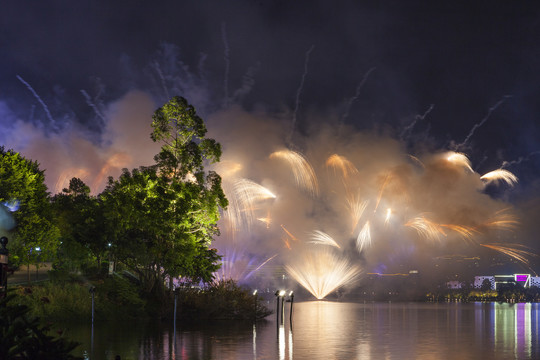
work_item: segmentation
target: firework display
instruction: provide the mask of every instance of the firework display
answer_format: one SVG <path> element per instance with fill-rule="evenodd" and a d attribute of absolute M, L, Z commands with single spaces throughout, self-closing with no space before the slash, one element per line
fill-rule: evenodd
<path fill-rule="evenodd" d="M 480 122 L 474 125 L 463 142 L 437 145 L 428 137 L 417 143 L 413 140 L 415 127 L 432 113 L 432 104 L 423 115 L 415 115 L 409 124 L 387 131 L 358 126 L 358 121 L 350 122 L 349 111 L 359 94 L 349 100 L 344 114 L 322 114 L 317 111 L 299 111 L 300 100 L 309 62 L 310 48 L 305 55 L 305 71 L 297 93 L 295 111 L 285 117 L 270 111 L 245 110 L 230 98 L 218 109 L 208 106 L 211 99 L 203 82 L 190 84 L 188 93 L 201 103 L 210 137 L 216 139 L 223 147 L 222 161 L 209 167 L 220 175 L 229 206 L 223 210 L 219 226 L 221 233 L 213 245 L 223 257 L 221 270 L 215 274 L 216 279 L 232 279 L 242 282 L 252 281 L 254 274 L 301 285 L 317 298 L 323 298 L 337 289 L 352 287 L 361 282 L 362 274 L 398 265 L 412 255 L 436 256 L 437 252 L 466 248 L 471 252 L 490 251 L 504 255 L 528 269 L 533 251 L 505 243 L 515 244 L 515 232 L 520 229 L 519 210 L 514 209 L 501 193 L 507 189 L 518 188 L 518 177 L 505 168 L 526 160 L 502 161 L 500 168 L 481 175 L 477 171 L 483 167 L 470 160 L 468 152 L 475 153 L 470 143 L 474 133 L 508 97 L 503 97 Z M 46 170 L 49 189 L 57 193 L 67 186 L 71 177 L 80 177 L 97 194 L 105 185 L 107 176 L 118 176 L 122 169 L 150 165 L 159 148 L 149 138 L 151 128 L 148 119 L 159 104 L 156 97 L 140 91 L 131 91 L 106 107 L 83 90 L 83 95 L 100 120 L 105 121 L 102 142 L 98 145 L 74 132 L 62 131 L 43 134 L 39 128 L 22 122 L 14 122 L 9 134 L 25 134 L 24 139 L 6 136 L 8 146 L 21 145 L 26 156 L 40 160 Z M 41 104 L 52 122 L 53 118 L 45 103 L 23 78 L 19 80 Z M 296 129 L 298 117 L 302 118 L 303 130 Z M 166 80 L 159 71 L 161 83 L 165 86 Z M 358 87 L 363 85 L 372 68 Z"/>
<path fill-rule="evenodd" d="M 306 139 L 306 155 L 297 150 L 278 150 L 265 155 L 257 151 L 261 158 L 248 158 L 247 163 L 239 165 L 237 159 L 226 159 L 227 163 L 232 164 L 239 170 L 223 170 L 224 187 L 231 206 L 224 214 L 221 224 L 227 231 L 217 240 L 217 244 L 233 242 L 235 246 L 256 253 L 271 253 L 276 247 L 281 249 L 271 263 L 282 265 L 291 278 L 320 300 L 341 287 L 353 287 L 360 281 L 362 273 L 370 271 L 374 264 L 402 257 L 403 248 L 412 246 L 419 250 L 440 247 L 465 246 L 476 252 L 483 247 L 507 255 L 528 268 L 532 252 L 515 246 L 490 243 L 491 239 L 509 236 L 520 223 L 508 204 L 485 193 L 484 189 L 491 183 L 497 186 L 514 186 L 518 178 L 506 170 L 498 170 L 482 176 L 474 171 L 471 162 L 464 153 L 446 151 L 416 155 L 402 154 L 398 142 L 391 139 L 381 139 L 384 143 L 369 150 L 381 156 L 368 157 L 361 152 L 374 143 L 372 137 L 365 137 L 366 145 L 357 145 L 351 157 L 336 151 L 336 145 L 330 148 L 325 141 L 311 143 L 312 139 Z M 251 162 L 263 163 L 256 178 L 250 171 Z M 249 184 L 250 192 L 237 184 Z M 341 143 L 342 148 L 351 147 L 349 143 Z M 257 184 L 255 179 L 266 185 Z M 353 137 L 350 142 L 359 140 Z"/>

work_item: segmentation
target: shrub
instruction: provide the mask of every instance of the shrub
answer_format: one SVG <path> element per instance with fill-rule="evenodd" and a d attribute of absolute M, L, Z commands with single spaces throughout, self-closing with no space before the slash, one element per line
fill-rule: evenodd
<path fill-rule="evenodd" d="M 83 359 L 69 354 L 78 344 L 67 339 L 48 335 L 49 327 L 41 325 L 39 318 L 32 318 L 28 317 L 29 309 L 27 306 L 17 303 L 20 297 L 10 292 L 5 298 L 0 299 L 0 360 L 4 359 L 21 360 L 25 359 L 58 360 L 72 360 Z"/>
<path fill-rule="evenodd" d="M 45 283 L 39 286 L 27 287 L 18 289 L 19 301 L 30 308 L 31 314 L 49 320 L 68 320 L 89 319 L 91 316 L 91 297 L 87 286 L 76 283 L 54 284 L 56 283 Z"/>
<path fill-rule="evenodd" d="M 96 288 L 97 306 L 96 312 L 98 312 L 100 318 L 138 318 L 145 316 L 145 309 L 146 303 L 141 297 L 137 285 L 122 276 L 115 274 L 114 276 L 107 278 L 102 282 L 97 284 Z"/>
<path fill-rule="evenodd" d="M 68 282 L 71 276 L 60 281 L 45 283 L 31 287 L 18 288 L 19 303 L 27 305 L 33 316 L 38 316 L 48 320 L 77 321 L 88 321 L 92 315 L 92 296 L 89 290 L 95 285 L 94 299 L 95 303 L 95 319 L 119 319 L 136 318 L 145 317 L 145 301 L 141 299 L 136 285 L 120 276 L 115 276 L 99 281 L 94 282 L 94 284 L 78 282 Z"/>
<path fill-rule="evenodd" d="M 216 282 L 205 289 L 195 288 L 182 288 L 178 290 L 179 302 L 179 307 L 178 316 L 189 319 L 239 319 L 252 320 L 264 318 L 273 312 L 262 305 L 258 295 L 252 295 L 250 291 L 237 285 L 234 281 L 230 280 Z"/>

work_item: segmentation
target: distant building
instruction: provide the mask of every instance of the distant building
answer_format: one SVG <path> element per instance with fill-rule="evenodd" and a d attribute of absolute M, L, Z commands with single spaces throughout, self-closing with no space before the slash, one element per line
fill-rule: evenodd
<path fill-rule="evenodd" d="M 447 288 L 450 289 L 461 289 L 462 287 L 462 283 L 460 281 L 454 280 L 452 281 L 448 281 L 446 284 Z"/>
<path fill-rule="evenodd" d="M 482 285 L 486 279 L 490 281 L 492 290 L 497 290 L 502 288 L 506 286 L 511 286 L 520 285 L 525 288 L 529 287 L 534 286 L 540 287 L 540 277 L 533 277 L 529 274 L 515 274 L 511 275 L 505 275 L 483 276 L 475 276 L 474 284 L 474 288 L 479 289 L 483 286 Z"/>
<path fill-rule="evenodd" d="M 491 284 L 491 289 L 494 290 L 495 288 L 495 277 L 493 276 L 475 276 L 473 287 L 476 289 L 480 289 L 485 280 L 489 280 Z"/>
<path fill-rule="evenodd" d="M 531 288 L 533 286 L 540 287 L 540 277 L 530 277 L 530 284 Z"/>

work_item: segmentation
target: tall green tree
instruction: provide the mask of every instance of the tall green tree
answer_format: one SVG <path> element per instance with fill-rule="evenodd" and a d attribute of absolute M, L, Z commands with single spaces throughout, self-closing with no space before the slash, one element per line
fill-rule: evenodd
<path fill-rule="evenodd" d="M 44 171 L 40 170 L 37 162 L 26 159 L 18 153 L 12 150 L 5 150 L 3 145 L 0 149 L 0 203 L 15 203 L 19 204 L 18 210 L 12 213 L 15 220 L 15 226 L 10 236 L 10 263 L 17 265 L 22 264 L 29 265 L 52 258 L 55 254 L 59 242 L 58 237 L 58 230 L 52 221 L 48 192 L 44 180 Z"/>
<path fill-rule="evenodd" d="M 62 263 L 67 270 L 77 270 L 92 264 L 99 266 L 101 261 L 106 254 L 108 242 L 102 203 L 99 198 L 90 194 L 90 189 L 80 178 L 72 178 L 69 183 L 69 187 L 64 189 L 52 198 L 52 207 L 55 219 L 61 235 L 62 243 L 59 248 Z"/>
<path fill-rule="evenodd" d="M 107 221 L 113 222 L 111 237 L 116 257 L 136 272 L 149 292 L 164 291 L 164 278 L 181 276 L 208 281 L 212 279 L 212 272 L 218 269 L 218 256 L 216 250 L 209 247 L 214 236 L 218 235 L 219 208 L 228 206 L 221 185 L 221 177 L 214 172 L 205 170 L 204 165 L 218 161 L 221 155 L 220 145 L 214 140 L 205 138 L 206 128 L 202 120 L 184 98 L 175 97 L 153 114 L 151 139 L 163 143 L 160 153 L 155 156 L 156 165 L 131 171 L 125 170 L 118 180 L 109 178 L 108 188 L 100 195 L 104 202 Z"/>

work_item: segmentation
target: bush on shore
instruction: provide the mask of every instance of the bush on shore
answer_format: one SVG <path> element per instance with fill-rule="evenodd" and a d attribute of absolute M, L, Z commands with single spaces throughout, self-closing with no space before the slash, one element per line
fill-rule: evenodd
<path fill-rule="evenodd" d="M 41 317 L 48 320 L 76 321 L 92 319 L 92 294 L 89 289 L 94 288 L 95 318 L 99 320 L 120 318 L 122 319 L 137 318 L 144 314 L 146 302 L 141 297 L 136 286 L 127 280 L 119 276 L 114 276 L 103 280 L 97 280 L 92 283 L 86 282 L 50 282 L 30 287 L 19 288 L 17 292 L 20 296 L 20 302 L 26 305 L 31 309 L 32 315 Z"/>
<path fill-rule="evenodd" d="M 233 319 L 252 320 L 261 319 L 273 313 L 263 305 L 259 297 L 250 293 L 250 291 L 240 286 L 235 282 L 231 280 L 225 280 L 214 283 L 206 288 L 181 288 L 177 289 L 179 306 L 177 316 L 186 319 L 220 319 L 218 320 Z"/>
<path fill-rule="evenodd" d="M 34 359 L 49 360 L 77 360 L 82 358 L 71 355 L 71 353 L 79 344 L 59 336 L 63 331 L 59 331 L 55 334 L 50 336 L 51 330 L 50 325 L 43 325 L 39 318 L 30 316 L 28 307 L 19 303 L 19 296 L 11 292 L 6 296 L 0 299 L 0 360 L 6 359 L 15 360 Z"/>
<path fill-rule="evenodd" d="M 174 292 L 169 293 L 165 298 L 144 297 L 137 284 L 119 275 L 109 277 L 92 281 L 58 282 L 50 282 L 17 289 L 19 303 L 25 305 L 31 310 L 31 314 L 50 321 L 88 321 L 91 317 L 92 305 L 90 288 L 94 287 L 95 311 L 95 320 L 102 320 L 160 318 L 170 318 L 174 309 Z M 177 317 L 181 319 L 205 319 L 209 320 L 220 319 L 228 319 L 251 320 L 261 319 L 272 313 L 262 303 L 259 297 L 252 294 L 249 290 L 239 286 L 232 280 L 218 282 L 203 288 L 193 288 L 185 287 L 177 289 Z"/>

